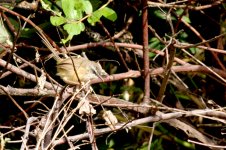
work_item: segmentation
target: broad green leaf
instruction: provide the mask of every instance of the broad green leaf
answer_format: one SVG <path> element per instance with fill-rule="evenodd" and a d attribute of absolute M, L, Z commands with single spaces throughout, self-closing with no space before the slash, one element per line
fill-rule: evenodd
<path fill-rule="evenodd" d="M 59 17 L 55 16 L 51 16 L 50 19 L 51 24 L 55 26 L 59 26 L 65 23 L 66 23 L 66 19 L 65 18 L 61 16 Z"/>
<path fill-rule="evenodd" d="M 67 18 L 72 19 L 76 19 L 77 13 L 78 12 L 74 9 L 75 5 L 75 1 L 73 0 L 63 0 L 61 1 L 62 3 L 62 8 L 66 17 Z"/>
<path fill-rule="evenodd" d="M 79 11 L 84 12 L 87 14 L 91 14 L 93 12 L 92 3 L 91 5 L 90 1 L 86 0 L 76 0 L 75 3 L 75 10 Z"/>
<path fill-rule="evenodd" d="M 102 10 L 102 12 L 103 16 L 109 20 L 113 21 L 113 22 L 117 19 L 117 15 L 115 11 L 110 8 L 106 7 L 105 6 Z"/>
<path fill-rule="evenodd" d="M 80 34 L 81 32 L 85 30 L 85 27 L 83 23 L 81 22 L 77 23 L 72 23 L 64 25 L 63 27 L 69 34 L 76 35 Z"/>
<path fill-rule="evenodd" d="M 78 35 L 79 34 L 83 31 L 85 30 L 85 25 L 81 22 L 77 22 L 79 23 L 72 23 L 66 24 L 63 26 L 64 30 L 66 30 L 69 35 L 68 36 L 66 40 L 63 40 L 64 44 L 65 43 L 73 38 L 74 35 Z"/>
<path fill-rule="evenodd" d="M 85 0 L 73 0 L 75 1 L 74 5 L 74 9 L 77 10 L 84 10 L 84 8 L 83 1 Z"/>
<path fill-rule="evenodd" d="M 86 0 L 84 1 L 83 2 L 84 10 L 86 14 L 91 14 L 93 12 L 93 8 L 91 3 L 89 3 L 91 2 Z"/>
<path fill-rule="evenodd" d="M 101 10 L 98 10 L 92 13 L 92 14 L 87 20 L 90 24 L 94 26 L 96 22 L 98 22 L 100 19 L 102 15 L 102 14 Z"/>
<path fill-rule="evenodd" d="M 94 12 L 93 13 L 87 20 L 91 25 L 95 25 L 95 23 L 99 21 L 102 16 L 103 16 L 107 19 L 112 20 L 110 21 L 115 21 L 117 18 L 117 14 L 111 9 L 107 7 L 105 7 L 103 8 L 98 10 Z"/>
<path fill-rule="evenodd" d="M 64 45 L 66 43 L 73 38 L 73 35 L 67 35 L 69 36 L 65 39 L 63 39 L 61 40 Z"/>
<path fill-rule="evenodd" d="M 76 15 L 74 19 L 77 20 L 81 19 L 82 17 L 83 19 L 83 11 L 79 10 L 74 10 L 76 11 Z"/>

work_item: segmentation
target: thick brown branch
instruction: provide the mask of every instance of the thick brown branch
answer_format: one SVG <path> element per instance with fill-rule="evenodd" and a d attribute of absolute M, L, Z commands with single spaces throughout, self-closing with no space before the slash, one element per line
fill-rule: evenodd
<path fill-rule="evenodd" d="M 149 56 L 148 39 L 148 9 L 147 0 L 142 0 L 143 9 L 142 12 L 142 20 L 143 42 L 143 59 L 144 65 L 143 70 L 144 70 L 143 74 L 144 78 L 144 94 L 143 103 L 149 104 L 148 103 L 150 102 L 149 97 L 150 99 L 150 82 L 149 65 Z"/>

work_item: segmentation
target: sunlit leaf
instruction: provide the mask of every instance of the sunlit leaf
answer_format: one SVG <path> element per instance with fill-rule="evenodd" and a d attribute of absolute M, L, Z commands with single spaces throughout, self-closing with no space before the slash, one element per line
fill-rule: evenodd
<path fill-rule="evenodd" d="M 103 16 L 107 19 L 113 21 L 115 21 L 117 19 L 117 15 L 115 11 L 107 7 L 105 7 L 103 8 L 98 10 L 93 13 L 87 20 L 91 25 L 95 25 L 95 23 L 99 21 L 102 16 Z"/>
<path fill-rule="evenodd" d="M 101 10 L 103 15 L 103 16 L 109 20 L 113 21 L 113 22 L 117 19 L 117 15 L 115 11 L 107 7 L 105 7 Z"/>
<path fill-rule="evenodd" d="M 70 1 L 72 0 L 62 0 L 62 8 L 66 17 L 70 19 L 76 19 L 77 15 L 77 11 L 74 9 L 75 5 L 75 1 L 74 0 Z"/>
<path fill-rule="evenodd" d="M 81 22 L 77 23 L 73 23 L 65 25 L 64 28 L 69 34 L 77 35 L 81 33 L 81 32 L 85 30 L 85 27 L 83 23 Z"/>
<path fill-rule="evenodd" d="M 98 10 L 94 12 L 87 20 L 91 25 L 95 25 L 95 23 L 99 21 L 102 15 L 101 10 Z"/>
<path fill-rule="evenodd" d="M 74 35 L 78 35 L 83 31 L 85 30 L 85 25 L 81 22 L 77 22 L 79 23 L 72 23 L 66 24 L 63 26 L 64 30 L 66 30 L 68 34 L 69 34 L 67 39 L 63 41 L 66 42 L 68 41 L 71 40 Z"/>
<path fill-rule="evenodd" d="M 83 1 L 84 10 L 86 13 L 87 14 L 91 14 L 93 12 L 93 8 L 91 3 L 89 2 L 91 1 Z"/>
<path fill-rule="evenodd" d="M 66 19 L 64 17 L 60 16 L 61 17 L 55 16 L 51 16 L 50 19 L 51 24 L 55 26 L 58 26 L 63 24 L 66 23 Z"/>

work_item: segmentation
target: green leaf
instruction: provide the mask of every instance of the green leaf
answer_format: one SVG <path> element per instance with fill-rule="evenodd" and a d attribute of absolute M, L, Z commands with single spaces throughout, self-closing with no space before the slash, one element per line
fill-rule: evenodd
<path fill-rule="evenodd" d="M 81 32 L 85 30 L 85 25 L 81 22 L 77 23 L 72 23 L 64 25 L 64 29 L 70 34 L 77 35 L 81 33 Z"/>
<path fill-rule="evenodd" d="M 155 38 L 151 38 L 149 46 L 151 48 L 156 48 L 160 43 L 160 42 L 157 38 L 153 37 Z"/>
<path fill-rule="evenodd" d="M 182 19 L 184 21 L 187 23 L 191 23 L 191 21 L 189 17 L 185 16 L 183 16 Z"/>
<path fill-rule="evenodd" d="M 79 34 L 83 31 L 85 30 L 85 25 L 81 22 L 77 22 L 79 23 L 72 23 L 66 24 L 63 26 L 64 30 L 66 30 L 69 35 L 68 36 L 66 40 L 63 40 L 64 44 L 65 43 L 73 38 L 74 35 L 78 35 Z"/>
<path fill-rule="evenodd" d="M 193 54 L 195 54 L 198 49 L 199 48 L 191 47 L 193 48 L 189 48 L 190 52 Z"/>
<path fill-rule="evenodd" d="M 158 18 L 165 20 L 166 18 L 166 14 L 159 10 L 155 10 L 154 13 Z"/>
<path fill-rule="evenodd" d="M 52 9 L 50 3 L 46 3 L 42 0 L 39 2 L 41 2 L 42 8 L 53 13 L 54 14 L 58 16 L 61 16 L 61 12 L 59 12 L 55 10 Z"/>
<path fill-rule="evenodd" d="M 109 20 L 113 21 L 113 22 L 117 19 L 117 15 L 115 11 L 110 8 L 106 7 L 105 6 L 102 10 L 102 12 L 103 16 Z"/>
<path fill-rule="evenodd" d="M 1 32 L 0 37 L 0 44 L 5 45 L 3 46 L 8 46 L 12 47 L 13 43 L 12 42 L 10 33 L 8 32 L 3 23 L 1 17 L 0 20 L 0 34 Z"/>
<path fill-rule="evenodd" d="M 0 2 L 0 6 L 2 6 L 11 10 L 15 8 L 14 7 L 16 6 L 16 3 L 12 1 L 8 1 L 11 3 L 7 3 L 7 1 L 4 2 L 3 0 L 1 1 Z"/>
<path fill-rule="evenodd" d="M 175 96 L 179 99 L 184 100 L 190 100 L 190 97 L 184 94 L 185 93 L 175 92 Z"/>
<path fill-rule="evenodd" d="M 51 16 L 50 19 L 51 24 L 55 26 L 59 26 L 65 23 L 66 23 L 66 19 L 65 18 L 61 16 L 59 17 L 55 16 Z"/>
<path fill-rule="evenodd" d="M 164 20 L 168 19 L 175 20 L 177 19 L 175 17 L 170 15 L 171 16 L 167 16 L 167 13 L 160 10 L 155 10 L 154 13 L 156 16 L 157 17 Z M 166 17 L 171 17 L 169 18 Z M 168 13 L 168 15 L 169 15 L 169 14 Z"/>
<path fill-rule="evenodd" d="M 160 50 L 164 48 L 164 45 L 160 42 L 158 38 L 154 37 L 150 39 L 149 42 L 149 48 L 156 49 Z"/>
<path fill-rule="evenodd" d="M 92 25 L 94 26 L 96 22 L 98 22 L 100 19 L 102 15 L 101 10 L 98 10 L 94 12 L 93 13 L 90 17 L 88 17 L 87 21 Z"/>
<path fill-rule="evenodd" d="M 105 7 L 103 8 L 98 10 L 94 12 L 93 13 L 87 20 L 91 25 L 95 25 L 95 23 L 99 21 L 102 16 L 103 16 L 107 19 L 112 20 L 110 21 L 115 21 L 117 19 L 117 15 L 115 11 L 107 7 Z"/>
<path fill-rule="evenodd" d="M 115 142 L 112 138 L 108 143 L 108 147 L 110 148 L 114 146 L 115 144 Z"/>
<path fill-rule="evenodd" d="M 180 16 L 184 13 L 184 9 L 177 9 L 176 12 L 177 15 Z M 188 19 L 190 18 L 186 16 L 182 16 L 182 20 L 186 22 L 187 23 L 191 23 L 190 19 Z"/>
<path fill-rule="evenodd" d="M 93 10 L 97 10 L 102 4 L 103 2 L 99 0 L 88 0 L 90 1 L 93 8 Z"/>
<path fill-rule="evenodd" d="M 152 52 L 149 52 L 149 58 L 152 58 L 156 56 L 156 54 Z"/>
<path fill-rule="evenodd" d="M 76 0 L 74 4 L 74 9 L 83 13 L 84 12 L 87 14 L 91 14 L 93 12 L 93 8 L 91 2 L 87 0 Z"/>
<path fill-rule="evenodd" d="M 85 0 L 73 0 L 75 1 L 74 6 L 75 10 L 81 10 L 79 11 L 84 10 L 84 8 L 83 1 Z"/>
<path fill-rule="evenodd" d="M 182 15 L 182 14 L 184 11 L 184 9 L 178 9 L 177 8 L 176 13 L 178 16 Z"/>
<path fill-rule="evenodd" d="M 77 15 L 77 11 L 74 9 L 75 5 L 75 1 L 73 0 L 63 0 L 61 1 L 62 3 L 62 8 L 66 17 L 67 18 L 72 19 L 76 19 Z"/>
<path fill-rule="evenodd" d="M 86 14 L 91 14 L 93 12 L 93 8 L 91 3 L 89 2 L 91 1 L 83 1 L 84 10 Z"/>
<path fill-rule="evenodd" d="M 163 145 L 162 142 L 162 138 L 160 138 L 155 140 L 154 140 L 151 146 L 151 149 L 149 150 L 163 150 L 165 149 L 161 146 Z"/>
<path fill-rule="evenodd" d="M 188 34 L 187 33 L 183 31 L 184 32 L 180 32 L 179 37 L 179 39 L 184 39 L 188 38 Z"/>

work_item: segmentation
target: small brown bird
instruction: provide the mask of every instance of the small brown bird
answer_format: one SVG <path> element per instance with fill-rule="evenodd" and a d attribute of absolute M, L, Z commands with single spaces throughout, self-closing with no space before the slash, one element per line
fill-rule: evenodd
<path fill-rule="evenodd" d="M 89 59 L 82 57 L 73 56 L 73 57 L 60 60 L 61 61 L 57 60 L 57 75 L 60 76 L 63 81 L 68 84 L 79 84 L 79 81 L 80 80 L 82 82 L 86 82 L 90 80 L 100 78 L 108 75 L 102 68 L 100 64 L 96 62 L 92 61 L 89 60 Z M 73 65 L 74 62 L 74 67 Z M 73 59 L 73 63 L 72 61 Z M 76 74 L 77 71 L 77 75 Z M 78 75 L 78 77 L 77 76 Z"/>
<path fill-rule="evenodd" d="M 42 37 L 43 42 L 47 47 L 53 54 L 53 56 L 57 63 L 56 67 L 57 69 L 57 75 L 66 83 L 72 85 L 77 85 L 81 83 L 79 82 L 86 82 L 90 80 L 99 78 L 102 79 L 101 77 L 107 76 L 108 74 L 102 69 L 101 65 L 97 62 L 92 61 L 87 58 L 86 58 L 79 56 L 74 56 L 66 58 L 60 58 L 46 38 L 40 35 L 41 39 Z"/>

